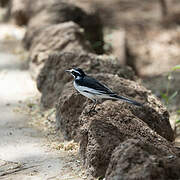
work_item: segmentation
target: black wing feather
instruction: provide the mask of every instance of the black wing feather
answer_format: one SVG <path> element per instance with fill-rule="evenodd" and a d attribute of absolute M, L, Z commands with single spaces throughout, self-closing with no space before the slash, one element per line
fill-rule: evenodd
<path fill-rule="evenodd" d="M 85 76 L 84 78 L 77 80 L 75 80 L 77 84 L 81 86 L 85 86 L 96 90 L 102 93 L 109 94 L 114 94 L 110 89 L 95 79 L 89 76 Z"/>

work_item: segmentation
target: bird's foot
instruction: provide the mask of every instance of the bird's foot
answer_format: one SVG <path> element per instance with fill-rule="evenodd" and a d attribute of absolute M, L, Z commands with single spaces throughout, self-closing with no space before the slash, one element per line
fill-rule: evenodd
<path fill-rule="evenodd" d="M 91 109 L 87 111 L 83 114 L 90 116 L 91 116 L 97 113 L 98 112 L 94 109 Z"/>

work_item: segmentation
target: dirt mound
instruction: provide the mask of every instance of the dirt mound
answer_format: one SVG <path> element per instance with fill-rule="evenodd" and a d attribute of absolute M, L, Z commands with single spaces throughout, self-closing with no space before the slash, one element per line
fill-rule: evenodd
<path fill-rule="evenodd" d="M 64 90 L 61 95 L 57 102 L 56 107 L 56 123 L 61 132 L 66 140 L 70 140 L 74 139 L 74 140 L 78 141 L 78 138 L 76 138 L 77 134 L 78 131 L 80 126 L 79 121 L 79 117 L 81 114 L 83 110 L 83 109 L 87 103 L 86 102 L 86 98 L 80 94 L 76 92 L 76 91 L 73 87 L 72 82 L 68 82 L 64 87 Z"/>
<path fill-rule="evenodd" d="M 47 107 L 52 107 L 59 97 L 65 84 L 66 83 L 71 80 L 72 80 L 72 77 L 66 73 L 64 71 L 73 67 L 78 67 L 82 68 L 85 72 L 89 73 L 93 73 L 95 74 L 100 72 L 116 74 L 121 77 L 127 78 L 132 80 L 136 78 L 133 71 L 128 67 L 121 66 L 116 58 L 108 56 L 100 56 L 93 54 L 87 53 L 73 52 L 75 53 L 69 52 L 70 53 L 66 52 L 63 53 L 59 53 L 50 55 L 46 61 L 45 65 L 42 69 L 38 77 L 37 82 L 37 86 L 39 90 L 42 94 L 41 101 L 44 107 L 49 108 Z"/>
<path fill-rule="evenodd" d="M 43 66 L 45 62 L 48 58 L 48 55 L 54 52 L 60 51 L 64 52 L 65 51 L 90 52 L 92 51 L 89 43 L 85 40 L 83 30 L 76 24 L 72 22 L 65 22 L 67 23 L 63 23 L 55 25 L 49 26 L 43 29 L 43 31 L 36 36 L 33 41 L 32 45 L 30 49 L 30 53 L 29 57 L 30 61 L 30 70 L 32 74 L 32 76 L 36 79 L 37 75 L 38 75 L 40 70 Z"/>
<path fill-rule="evenodd" d="M 101 54 L 103 53 L 103 34 L 101 21 L 98 14 L 95 10 L 89 11 L 86 10 L 81 7 L 79 7 L 67 1 L 61 1 L 57 0 L 51 1 L 43 1 L 37 0 L 39 1 L 26 1 L 22 3 L 24 6 L 20 8 L 18 5 L 18 7 L 14 14 L 18 15 L 23 13 L 22 17 L 20 18 L 16 17 L 17 21 L 21 21 L 21 19 L 26 18 L 28 22 L 28 27 L 24 40 L 25 47 L 29 49 L 35 36 L 40 33 L 47 26 L 52 26 L 52 25 L 61 23 L 71 21 L 78 24 L 80 27 L 84 29 L 86 39 L 90 41 L 91 47 L 96 53 Z M 15 1 L 20 1 L 21 3 L 21 0 L 17 0 Z M 14 6 L 17 5 L 16 3 Z"/>
<path fill-rule="evenodd" d="M 152 93 L 136 82 L 121 78 L 119 76 L 110 74 L 97 74 L 93 76 L 107 85 L 115 92 L 116 92 L 120 95 L 134 99 L 144 104 L 143 107 L 139 108 L 128 104 L 121 101 L 122 105 L 117 104 L 117 111 L 125 110 L 128 116 L 129 113 L 133 118 L 134 117 L 143 121 L 151 128 L 156 132 L 170 141 L 174 140 L 173 139 L 173 132 L 169 123 L 169 115 L 165 107 L 161 104 L 159 100 L 152 95 Z M 88 103 L 84 97 L 76 93 L 72 84 L 72 81 L 65 86 L 61 96 L 58 101 L 56 108 L 57 112 L 57 117 L 56 115 L 57 120 L 60 125 L 60 129 L 64 132 L 66 139 L 74 139 L 76 134 L 78 134 L 79 130 L 77 127 L 79 126 L 79 129 L 84 123 L 88 123 L 88 119 L 87 122 L 80 123 L 81 119 L 84 115 L 83 111 L 84 107 L 89 108 Z M 113 109 L 105 109 L 101 111 L 108 113 L 111 120 L 111 114 Z M 101 117 L 105 118 L 107 117 L 104 113 Z M 99 112 L 98 107 L 102 107 L 100 104 L 97 108 L 98 112 Z M 121 115 L 119 115 L 118 118 L 121 118 Z M 80 117 L 79 121 L 76 119 Z M 114 102 L 115 104 L 118 102 Z"/>
<path fill-rule="evenodd" d="M 166 156 L 171 155 L 176 156 L 177 150 L 166 140 L 173 141 L 173 132 L 169 123 L 169 116 L 167 111 L 157 98 L 152 95 L 150 91 L 141 86 L 136 82 L 121 78 L 116 75 L 102 73 L 94 75 L 94 77 L 107 85 L 114 91 L 121 95 L 131 98 L 143 103 L 142 107 L 134 106 L 121 101 L 106 101 L 96 106 L 97 113 L 87 114 L 91 105 L 86 98 L 76 92 L 71 81 L 66 85 L 58 101 L 56 108 L 56 119 L 60 129 L 66 139 L 70 140 L 73 139 L 80 142 L 80 153 L 84 161 L 85 165 L 92 175 L 96 177 L 105 175 L 113 150 L 121 143 L 128 139 L 135 138 L 140 140 L 143 144 L 147 144 L 151 153 L 156 152 L 162 159 Z M 166 170 L 166 166 L 163 166 L 163 173 Z"/>
<path fill-rule="evenodd" d="M 165 155 L 174 154 L 176 151 L 170 143 L 164 138 L 159 135 L 154 131 L 150 128 L 154 121 L 153 119 L 150 125 L 145 123 L 145 119 L 141 119 L 134 115 L 131 111 L 129 106 L 132 106 L 125 103 L 119 102 L 115 102 L 107 101 L 97 107 L 97 113 L 92 116 L 84 115 L 88 107 L 84 109 L 84 111 L 79 118 L 79 121 L 81 126 L 81 131 L 80 152 L 84 160 L 85 165 L 92 175 L 96 177 L 104 175 L 108 166 L 111 155 L 114 148 L 124 141 L 131 138 L 138 138 L 141 142 L 146 143 L 154 147 L 161 155 Z M 160 119 L 155 120 L 163 125 L 162 131 L 166 129 L 166 132 L 169 133 L 168 131 L 172 132 L 170 125 L 165 126 L 166 122 L 162 123 Z M 134 110 L 135 108 L 137 112 L 143 111 L 144 107 L 137 107 L 133 106 Z M 150 114 L 146 114 L 146 117 L 150 116 Z"/>
<path fill-rule="evenodd" d="M 125 141 L 118 146 L 113 152 L 111 158 L 108 168 L 106 172 L 106 180 L 119 180 L 117 179 L 130 180 L 145 179 L 160 180 L 179 179 L 180 175 L 180 158 L 177 157 L 170 154 L 166 154 L 166 156 L 162 156 L 161 151 L 162 150 L 157 150 L 155 147 L 150 144 L 148 144 L 136 139 L 130 139 L 126 141 Z"/>

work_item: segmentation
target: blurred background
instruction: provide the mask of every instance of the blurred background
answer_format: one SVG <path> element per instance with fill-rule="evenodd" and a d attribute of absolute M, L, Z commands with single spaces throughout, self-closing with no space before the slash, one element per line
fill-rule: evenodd
<path fill-rule="evenodd" d="M 83 28 L 85 32 L 85 38 L 90 41 L 91 47 L 96 54 L 103 54 L 112 55 L 118 58 L 120 64 L 130 66 L 146 87 L 152 90 L 155 95 L 162 99 L 170 111 L 176 116 L 177 112 L 180 108 L 180 96 L 179 92 L 180 86 L 180 77 L 178 68 L 172 69 L 176 66 L 180 64 L 180 2 L 177 0 L 153 0 L 149 1 L 143 0 L 90 0 L 70 0 L 66 1 L 54 0 L 48 0 L 45 2 L 41 0 L 0 0 L 0 19 L 2 23 L 0 30 L 0 38 L 5 40 L 12 37 L 22 41 L 24 46 L 23 50 L 19 46 L 16 51 L 34 51 L 32 42 L 34 37 L 44 28 L 52 25 L 69 21 L 75 22 Z M 4 44 L 5 50 L 10 49 L 10 45 L 6 48 Z M 12 38 L 10 43 L 14 44 Z M 15 25 L 13 30 L 11 25 Z"/>
<path fill-rule="evenodd" d="M 64 69 L 77 65 L 83 68 L 89 73 L 112 73 L 124 78 L 139 82 L 153 93 L 165 106 L 170 114 L 170 120 L 174 135 L 176 145 L 180 147 L 180 28 L 180 0 L 123 0 L 0 0 L 0 102 L 1 120 L 0 165 L 8 163 L 13 166 L 15 171 L 22 166 L 13 161 L 21 162 L 34 166 L 33 162 L 37 161 L 41 162 L 39 169 L 34 171 L 32 176 L 37 173 L 41 180 L 46 178 L 50 172 L 52 177 L 61 171 L 70 178 L 75 179 L 86 179 L 84 171 L 80 164 L 80 160 L 78 152 L 78 143 L 65 141 L 63 136 L 57 131 L 55 112 L 53 104 L 59 97 L 66 83 L 72 80 L 68 76 L 64 75 Z M 47 149 L 42 149 L 45 145 L 44 141 L 44 137 L 48 137 L 48 146 L 52 146 L 57 152 L 52 152 L 47 155 Z M 5 171 L 0 171 L 0 176 L 10 172 L 5 167 Z M 27 118 L 23 116 L 25 113 L 31 120 L 27 126 Z M 160 106 L 154 103 L 155 110 L 159 111 Z M 12 112 L 12 109 L 19 112 L 20 116 Z M 83 58 L 79 58 L 81 53 L 84 53 Z M 43 134 L 36 130 L 43 129 Z M 37 129 L 29 128 L 29 124 Z M 1 159 L 6 159 L 6 162 L 1 162 Z M 45 112 L 45 107 L 50 109 Z M 62 148 L 64 152 L 58 152 Z M 50 167 L 48 163 L 52 160 Z M 67 51 L 73 54 L 66 54 Z M 57 158 L 62 156 L 62 160 Z M 18 138 L 23 142 L 17 141 Z M 161 116 L 165 117 L 166 113 Z"/>
<path fill-rule="evenodd" d="M 180 0 L 79 0 L 5 0 L 0 0 L 0 79 L 2 79 L 6 73 L 5 68 L 13 68 L 20 65 L 12 63 L 12 54 L 17 55 L 21 65 L 20 68 L 29 71 L 32 79 L 38 82 L 37 78 L 50 53 L 65 51 L 89 52 L 100 56 L 107 55 L 108 57 L 117 59 L 119 64 L 124 67 L 128 66 L 133 72 L 134 78 L 129 78 L 141 83 L 161 100 L 167 108 L 170 113 L 170 117 L 171 125 L 174 130 L 177 143 L 180 143 L 179 133 L 180 134 Z M 28 94 L 32 95 L 37 93 L 31 85 L 26 82 L 26 92 L 24 96 Z M 19 93 L 19 97 L 24 93 L 22 83 L 20 89 L 12 95 L 11 100 Z M 28 103 L 29 108 L 35 107 L 33 103 Z M 26 80 L 27 79 L 23 79 L 23 84 Z"/>

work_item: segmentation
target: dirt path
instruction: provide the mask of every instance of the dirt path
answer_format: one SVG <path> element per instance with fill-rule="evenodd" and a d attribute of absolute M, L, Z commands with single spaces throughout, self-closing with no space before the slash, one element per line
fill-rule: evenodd
<path fill-rule="evenodd" d="M 22 39 L 23 30 L 20 30 L 10 25 L 2 25 L 1 23 L 0 28 L 0 99 L 0 179 L 16 180 L 25 179 L 38 179 L 42 180 L 59 179 L 70 179 L 77 180 L 82 179 L 78 173 L 80 173 L 79 164 L 71 153 L 51 148 L 48 138 L 37 128 L 30 126 L 29 122 L 30 118 L 20 113 L 14 112 L 14 109 L 21 103 L 22 105 L 24 101 L 38 93 L 35 84 L 31 79 L 27 69 L 25 69 L 23 58 L 21 57 L 19 41 L 14 39 Z"/>

